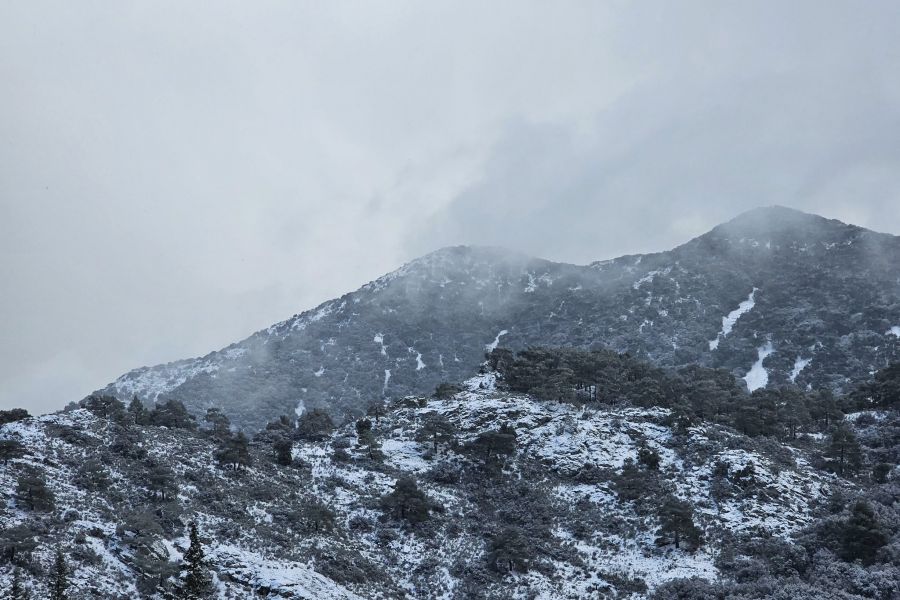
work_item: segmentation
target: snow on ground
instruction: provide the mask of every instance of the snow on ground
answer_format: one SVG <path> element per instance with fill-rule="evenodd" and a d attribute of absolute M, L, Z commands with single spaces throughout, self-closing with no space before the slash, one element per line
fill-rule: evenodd
<path fill-rule="evenodd" d="M 731 332 L 738 319 L 755 307 L 755 294 L 759 289 L 754 287 L 747 299 L 740 303 L 738 307 L 726 316 L 722 318 L 722 329 L 714 340 L 709 341 L 709 348 L 712 352 L 717 349 L 721 340 L 726 338 Z"/>
<path fill-rule="evenodd" d="M 758 360 L 752 366 L 743 379 L 744 379 L 750 392 L 766 387 L 768 383 L 768 373 L 763 364 L 764 360 L 775 351 L 772 342 L 768 341 L 765 345 L 758 348 Z"/>
<path fill-rule="evenodd" d="M 805 359 L 798 355 L 796 359 L 791 373 L 789 377 L 790 382 L 793 383 L 797 380 L 796 379 L 800 374 L 812 361 L 812 359 Z"/>
<path fill-rule="evenodd" d="M 388 356 L 386 351 L 386 347 L 384 343 L 384 335 L 381 333 L 379 333 L 374 336 L 373 342 L 380 345 L 380 351 L 382 356 Z"/>
<path fill-rule="evenodd" d="M 217 545 L 212 548 L 208 555 L 222 570 L 235 579 L 246 584 L 253 590 L 279 590 L 279 597 L 289 593 L 298 598 L 314 598 L 322 600 L 362 600 L 362 598 L 317 572 L 310 566 L 295 562 L 289 562 L 270 557 L 265 557 L 242 548 L 228 545 Z"/>
<path fill-rule="evenodd" d="M 900 326 L 892 326 L 886 333 L 885 331 L 885 335 L 892 335 L 896 337 L 900 338 Z"/>
<path fill-rule="evenodd" d="M 422 457 L 423 449 L 427 446 L 412 440 L 385 439 L 382 443 L 382 451 L 385 455 L 385 462 L 391 466 L 404 471 L 416 473 L 421 473 L 428 470 L 432 465 Z"/>
<path fill-rule="evenodd" d="M 386 369 L 385 368 L 384 373 L 383 392 L 387 389 L 391 376 L 391 371 L 390 369 Z"/>
<path fill-rule="evenodd" d="M 493 342 L 485 345 L 486 352 L 490 353 L 498 347 L 500 340 L 500 338 L 509 332 L 505 329 L 499 332 L 495 338 Z"/>

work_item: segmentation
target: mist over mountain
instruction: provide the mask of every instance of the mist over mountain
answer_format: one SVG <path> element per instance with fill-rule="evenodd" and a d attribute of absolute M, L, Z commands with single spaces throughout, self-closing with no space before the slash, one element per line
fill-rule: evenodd
<path fill-rule="evenodd" d="M 582 266 L 551 262 L 492 247 L 450 247 L 428 254 L 356 290 L 258 332 L 206 357 L 131 370 L 101 391 L 128 401 L 134 395 L 146 402 L 177 398 L 196 414 L 217 406 L 238 425 L 253 431 L 277 416 L 321 407 L 339 419 L 361 415 L 369 404 L 384 398 L 426 393 L 442 382 L 462 381 L 484 360 L 485 351 L 500 345 L 516 350 L 532 346 L 562 346 L 612 349 L 670 368 L 693 364 L 724 369 L 746 382 L 749 390 L 786 384 L 844 392 L 900 356 L 900 238 L 777 206 L 752 210 L 670 251 L 601 261 Z"/>

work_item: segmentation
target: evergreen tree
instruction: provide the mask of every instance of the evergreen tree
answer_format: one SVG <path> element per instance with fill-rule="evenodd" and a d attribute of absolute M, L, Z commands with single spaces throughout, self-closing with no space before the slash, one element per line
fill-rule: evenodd
<path fill-rule="evenodd" d="M 68 578 L 68 570 L 63 552 L 57 547 L 53 572 L 53 579 L 50 590 L 52 600 L 67 600 Z"/>
<path fill-rule="evenodd" d="M 243 432 L 239 432 L 229 437 L 223 441 L 216 455 L 217 460 L 223 465 L 238 471 L 249 466 L 252 462 L 249 450 L 249 442 L 246 436 Z"/>
<path fill-rule="evenodd" d="M 283 437 L 278 437 L 272 442 L 273 453 L 276 463 L 283 466 L 288 466 L 292 464 L 292 443 L 290 439 Z"/>
<path fill-rule="evenodd" d="M 148 425 L 149 414 L 145 407 L 136 394 L 135 394 L 130 402 L 127 410 L 134 424 L 139 425 Z"/>
<path fill-rule="evenodd" d="M 427 497 L 418 487 L 415 480 L 410 477 L 404 476 L 397 480 L 393 491 L 383 497 L 381 503 L 384 510 L 401 519 L 414 523 L 422 522 L 428 519 L 429 511 L 434 507 Z"/>
<path fill-rule="evenodd" d="M 841 423 L 832 430 L 826 452 L 826 456 L 830 459 L 832 467 L 839 475 L 843 476 L 847 473 L 857 473 L 862 465 L 862 450 L 854 432 L 847 424 Z"/>
<path fill-rule="evenodd" d="M 659 516 L 661 522 L 656 543 L 660 545 L 674 544 L 677 549 L 684 543 L 692 548 L 700 547 L 702 540 L 702 534 L 693 522 L 693 513 L 691 505 L 687 502 L 678 499 L 673 496 L 669 496 L 660 507 Z"/>
<path fill-rule="evenodd" d="M 152 498 L 158 498 L 163 501 L 170 499 L 177 493 L 178 488 L 174 473 L 168 466 L 156 461 L 148 461 L 146 465 L 145 478 L 146 484 Z"/>
<path fill-rule="evenodd" d="M 191 521 L 189 534 L 190 544 L 184 555 L 184 562 L 182 570 L 186 572 L 182 584 L 179 597 L 188 600 L 197 600 L 211 597 L 212 586 L 210 577 L 204 556 L 202 545 L 196 523 Z"/>
<path fill-rule="evenodd" d="M 212 435 L 217 438 L 224 439 L 230 434 L 230 421 L 226 415 L 222 413 L 220 409 L 216 407 L 212 407 L 207 409 L 204 419 L 205 422 L 210 423 Z"/>
<path fill-rule="evenodd" d="M 9 595 L 10 600 L 28 600 L 29 596 L 28 592 L 21 580 L 21 571 L 17 566 L 13 571 L 13 578 Z"/>
<path fill-rule="evenodd" d="M 492 570 L 502 573 L 517 571 L 524 572 L 528 570 L 528 566 L 532 558 L 531 545 L 519 527 L 510 526 L 503 529 L 491 539 L 486 557 L 489 566 Z"/>
<path fill-rule="evenodd" d="M 326 439 L 334 429 L 335 425 L 329 414 L 325 411 L 321 409 L 312 409 L 303 413 L 298 420 L 296 434 L 298 438 L 311 441 L 320 441 Z"/>
<path fill-rule="evenodd" d="M 22 457 L 25 453 L 25 447 L 18 440 L 10 439 L 0 439 L 0 462 L 7 464 L 10 460 Z"/>
<path fill-rule="evenodd" d="M 860 560 L 864 565 L 872 564 L 879 549 L 888 544 L 889 538 L 882 528 L 871 506 L 865 502 L 859 501 L 851 508 L 851 513 L 844 526 L 841 536 L 841 556 L 849 562 Z"/>
<path fill-rule="evenodd" d="M 172 399 L 157 405 L 149 414 L 148 420 L 151 425 L 192 430 L 197 426 L 194 417 L 190 415 L 183 403 L 177 400 Z"/>
<path fill-rule="evenodd" d="M 368 419 L 361 419 L 356 422 L 356 429 L 359 449 L 363 449 L 370 460 L 381 460 L 383 456 L 380 443 L 377 439 L 372 429 L 372 422 Z"/>
<path fill-rule="evenodd" d="M 429 413 L 425 418 L 423 426 L 419 433 L 420 440 L 429 440 L 433 445 L 434 452 L 438 453 L 440 443 L 449 443 L 453 440 L 454 427 L 444 416 L 439 413 Z"/>
<path fill-rule="evenodd" d="M 30 415 L 27 410 L 19 408 L 13 408 L 15 409 L 4 410 L 0 410 L 0 425 L 1 425 L 26 419 L 30 417 Z"/>
<path fill-rule="evenodd" d="M 48 512 L 54 509 L 55 503 L 54 493 L 47 486 L 44 477 L 37 471 L 28 471 L 19 477 L 17 484 L 16 497 L 17 502 L 30 510 L 38 512 Z"/>
<path fill-rule="evenodd" d="M 638 451 L 638 461 L 649 470 L 655 471 L 659 469 L 661 458 L 658 452 L 642 444 Z"/>

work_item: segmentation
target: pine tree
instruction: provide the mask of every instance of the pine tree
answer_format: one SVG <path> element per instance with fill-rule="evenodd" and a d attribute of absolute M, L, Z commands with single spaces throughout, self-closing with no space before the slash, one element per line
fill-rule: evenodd
<path fill-rule="evenodd" d="M 669 496 L 660 508 L 659 518 L 661 522 L 656 542 L 659 546 L 671 543 L 678 549 L 684 543 L 693 548 L 699 547 L 702 543 L 702 532 L 693 524 L 693 512 L 690 503 L 678 499 L 673 496 Z"/>
<path fill-rule="evenodd" d="M 144 425 L 148 424 L 149 414 L 148 412 L 135 393 L 127 409 L 133 422 L 137 425 Z"/>
<path fill-rule="evenodd" d="M 211 425 L 211 432 L 214 437 L 221 439 L 227 438 L 230 433 L 230 421 L 226 415 L 222 413 L 220 409 L 216 407 L 209 407 L 203 420 Z"/>
<path fill-rule="evenodd" d="M 831 459 L 833 467 L 839 475 L 844 476 L 846 471 L 857 473 L 862 465 L 862 450 L 854 432 L 846 424 L 842 423 L 832 430 L 828 447 L 826 451 L 827 457 Z"/>
<path fill-rule="evenodd" d="M 51 587 L 51 600 L 67 600 L 68 597 L 67 592 L 68 585 L 67 576 L 67 567 L 64 555 L 61 549 L 57 547 L 53 575 L 53 579 Z"/>
<path fill-rule="evenodd" d="M 29 595 L 21 580 L 21 571 L 17 566 L 13 572 L 13 578 L 9 596 L 10 600 L 29 600 Z"/>
<path fill-rule="evenodd" d="M 841 549 L 840 553 L 845 560 L 850 561 L 860 560 L 864 565 L 872 564 L 879 549 L 888 543 L 889 537 L 883 530 L 874 511 L 870 505 L 863 501 L 859 501 L 852 507 L 849 517 L 845 523 L 841 537 Z"/>
<path fill-rule="evenodd" d="M 238 471 L 250 465 L 252 461 L 249 451 L 249 440 L 243 432 L 239 432 L 223 440 L 219 450 L 215 455 L 220 464 Z"/>
<path fill-rule="evenodd" d="M 47 486 L 43 476 L 39 471 L 34 470 L 23 473 L 19 478 L 17 484 L 16 497 L 17 503 L 33 511 L 42 512 L 47 512 L 52 511 L 55 505 L 54 494 Z"/>
<path fill-rule="evenodd" d="M 196 523 L 190 522 L 190 545 L 184 556 L 184 564 L 183 569 L 186 573 L 180 591 L 180 598 L 192 600 L 207 598 L 211 597 L 211 582 L 203 552 L 202 545 Z"/>

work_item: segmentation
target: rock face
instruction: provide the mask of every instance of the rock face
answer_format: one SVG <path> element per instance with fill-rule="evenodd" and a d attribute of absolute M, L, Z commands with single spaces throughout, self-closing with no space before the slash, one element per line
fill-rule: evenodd
<path fill-rule="evenodd" d="M 351 293 L 272 326 L 222 350 L 200 358 L 130 371 L 101 391 L 126 399 L 135 394 L 146 401 L 176 397 L 197 413 L 217 405 L 241 426 L 254 430 L 278 415 L 321 406 L 340 418 L 359 414 L 368 403 L 383 398 L 430 392 L 441 381 L 461 381 L 483 360 L 485 351 L 498 345 L 518 349 L 531 345 L 601 347 L 629 353 L 663 366 L 696 364 L 727 369 L 753 388 L 791 383 L 843 391 L 900 356 L 900 238 L 776 206 L 752 211 L 668 252 L 623 257 L 582 266 L 556 263 L 488 247 L 451 247 L 429 254 Z"/>

